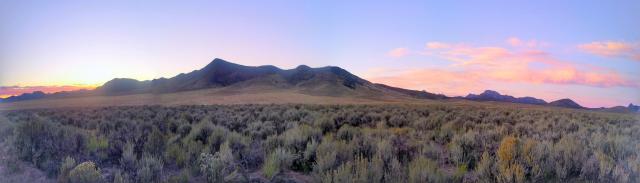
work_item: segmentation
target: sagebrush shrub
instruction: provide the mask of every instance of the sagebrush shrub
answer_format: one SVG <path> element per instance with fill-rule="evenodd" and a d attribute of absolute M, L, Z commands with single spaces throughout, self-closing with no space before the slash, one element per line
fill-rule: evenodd
<path fill-rule="evenodd" d="M 93 162 L 84 162 L 79 164 L 69 172 L 69 182 L 72 183 L 99 183 L 104 182 L 104 179 L 103 179 L 99 169 L 97 168 Z"/>

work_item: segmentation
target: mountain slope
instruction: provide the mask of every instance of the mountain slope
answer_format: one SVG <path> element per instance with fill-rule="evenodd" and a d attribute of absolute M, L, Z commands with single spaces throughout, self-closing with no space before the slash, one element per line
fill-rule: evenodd
<path fill-rule="evenodd" d="M 297 93 L 320 96 L 345 97 L 354 97 L 385 100 L 390 99 L 443 99 L 447 96 L 421 91 L 411 90 L 393 87 L 381 84 L 374 84 L 351 73 L 339 67 L 329 66 L 317 68 L 301 65 L 295 68 L 285 70 L 271 65 L 259 66 L 244 66 L 216 58 L 202 69 L 180 74 L 170 78 L 162 78 L 144 81 L 125 78 L 117 78 L 109 81 L 94 90 L 86 91 L 79 91 L 61 92 L 53 94 L 46 94 L 39 92 L 37 97 L 14 97 L 3 100 L 7 102 L 44 98 L 64 98 L 94 96 L 109 96 L 151 93 L 156 94 L 180 92 L 205 89 L 221 89 L 217 92 L 230 93 L 262 92 L 272 90 L 290 90 Z M 32 94 L 24 94 L 29 96 Z"/>
<path fill-rule="evenodd" d="M 101 86 L 95 89 L 95 94 L 112 95 L 120 95 L 124 94 L 141 93 L 149 91 L 149 81 L 139 81 L 134 79 L 124 78 L 117 78 L 107 82 Z"/>
<path fill-rule="evenodd" d="M 424 99 L 445 99 L 450 98 L 446 96 L 441 94 L 436 94 L 424 91 L 411 90 L 402 88 L 394 87 L 382 84 L 378 84 L 376 83 L 375 85 L 384 89 L 410 96 L 415 98 Z"/>
<path fill-rule="evenodd" d="M 378 101 L 390 101 L 422 99 L 448 99 L 449 97 L 424 91 L 412 90 L 390 86 L 383 84 L 372 83 L 353 74 L 339 67 L 331 66 L 314 68 L 304 65 L 291 69 L 281 69 L 272 65 L 256 66 L 246 66 L 229 62 L 221 59 L 216 58 L 203 68 L 187 73 L 182 73 L 170 78 L 162 78 L 144 81 L 125 78 L 116 78 L 93 90 L 69 91 L 46 94 L 42 92 L 25 93 L 19 96 L 15 96 L 0 100 L 2 103 L 39 99 L 52 99 L 82 97 L 111 96 L 142 94 L 167 94 L 207 89 L 215 89 L 209 95 L 257 94 L 276 91 L 314 96 L 341 97 L 357 98 Z M 503 95 L 493 90 L 487 90 L 480 94 L 470 94 L 465 97 L 455 97 L 463 99 L 478 101 L 491 101 L 553 106 L 581 109 L 585 108 L 569 99 L 564 99 L 548 103 L 543 100 L 532 97 L 521 97 L 517 98 L 509 95 Z M 640 108 L 630 103 L 629 107 L 620 107 L 609 109 L 613 111 L 636 111 Z"/>
<path fill-rule="evenodd" d="M 201 69 L 184 74 L 184 73 L 171 78 L 162 78 L 149 81 L 138 81 L 131 79 L 115 79 L 108 82 L 96 90 L 101 94 L 112 95 L 153 92 L 154 93 L 164 93 L 184 91 L 212 88 L 233 87 L 242 83 L 252 83 L 249 85 L 272 85 L 279 88 L 296 88 L 312 91 L 325 89 L 324 93 L 329 93 L 334 92 L 339 93 L 349 89 L 354 90 L 357 88 L 371 88 L 371 83 L 352 74 L 345 70 L 338 67 L 329 66 L 318 68 L 312 68 L 303 65 L 293 69 L 285 70 L 270 65 L 262 66 L 246 66 L 233 63 L 220 59 L 214 59 L 211 63 Z"/>

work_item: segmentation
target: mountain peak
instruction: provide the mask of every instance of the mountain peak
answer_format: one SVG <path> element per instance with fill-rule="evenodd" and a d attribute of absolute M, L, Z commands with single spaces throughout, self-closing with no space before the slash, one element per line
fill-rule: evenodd
<path fill-rule="evenodd" d="M 312 68 L 306 65 L 300 65 L 296 67 L 295 70 L 309 70 Z"/>
<path fill-rule="evenodd" d="M 522 97 L 516 98 L 512 96 L 508 95 L 503 95 L 493 90 L 485 90 L 484 92 L 478 95 L 474 94 L 470 94 L 465 97 L 464 98 L 472 100 L 481 101 L 496 101 L 503 102 L 520 103 L 527 104 L 542 105 L 546 104 L 546 101 L 539 99 L 531 97 Z"/>
<path fill-rule="evenodd" d="M 206 66 L 203 68 L 208 68 L 222 66 L 227 66 L 231 65 L 235 66 L 239 65 L 219 58 L 218 58 L 216 58 L 213 60 Z"/>
<path fill-rule="evenodd" d="M 568 98 L 564 98 L 564 99 L 557 100 L 549 103 L 549 105 L 553 106 L 562 107 L 573 108 L 578 109 L 585 108 L 580 105 L 572 100 Z"/>
<path fill-rule="evenodd" d="M 630 103 L 627 108 L 632 111 L 635 112 L 639 112 L 640 110 L 640 106 L 636 105 L 635 105 L 632 103 Z"/>
<path fill-rule="evenodd" d="M 212 60 L 212 64 L 214 62 L 231 63 L 223 59 L 219 58 L 215 58 Z"/>
<path fill-rule="evenodd" d="M 486 90 L 480 95 L 501 95 L 499 92 L 492 90 Z"/>

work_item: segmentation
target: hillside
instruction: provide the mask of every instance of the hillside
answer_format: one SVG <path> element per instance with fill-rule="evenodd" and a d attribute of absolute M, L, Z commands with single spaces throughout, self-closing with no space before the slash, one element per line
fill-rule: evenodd
<path fill-rule="evenodd" d="M 131 79 L 113 79 L 95 90 L 102 94 L 111 95 L 138 93 L 167 93 L 212 88 L 236 87 L 240 86 L 245 87 L 249 87 L 257 85 L 268 85 L 277 88 L 297 88 L 311 91 L 320 90 L 319 86 L 329 87 L 331 90 L 325 92 L 329 95 L 332 93 L 341 93 L 345 90 L 354 90 L 360 88 L 371 88 L 371 83 L 354 75 L 343 69 L 331 66 L 318 68 L 311 68 L 307 66 L 300 66 L 293 69 L 285 70 L 270 65 L 260 66 L 246 66 L 233 63 L 217 58 L 203 68 L 187 73 L 183 73 L 171 78 L 162 78 L 149 81 L 138 81 Z"/>
<path fill-rule="evenodd" d="M 0 107 L 11 108 L 90 105 L 95 106 L 121 105 L 174 104 L 220 104 L 221 97 L 236 96 L 233 100 L 221 100 L 234 103 L 290 103 L 306 103 L 310 101 L 315 101 L 319 103 L 350 101 L 385 102 L 391 101 L 398 102 L 414 102 L 426 99 L 433 100 L 451 99 L 450 97 L 425 91 L 412 90 L 371 82 L 361 78 L 340 67 L 330 66 L 315 68 L 303 65 L 290 69 L 282 69 L 271 65 L 255 66 L 247 66 L 233 63 L 222 59 L 216 58 L 201 69 L 179 74 L 173 77 L 142 81 L 126 78 L 116 78 L 109 81 L 94 90 L 65 91 L 49 94 L 37 91 L 7 98 L 0 100 Z M 544 100 L 533 97 L 515 97 L 508 95 L 504 95 L 492 90 L 487 90 L 480 94 L 470 94 L 464 97 L 453 98 L 482 102 L 486 101 L 536 105 L 580 109 L 587 109 L 570 99 L 564 99 L 548 103 Z M 595 108 L 589 109 L 610 112 L 638 112 L 637 106 L 629 105 L 629 107 Z M 274 98 L 265 98 L 257 95 L 278 96 Z M 241 96 L 249 99 L 236 98 Z M 290 98 L 286 96 L 296 96 Z"/>
<path fill-rule="evenodd" d="M 305 65 L 301 65 L 292 69 L 281 69 L 272 65 L 256 66 L 246 66 L 229 62 L 221 59 L 216 58 L 203 68 L 187 73 L 182 73 L 172 78 L 162 78 L 144 81 L 126 78 L 117 78 L 109 81 L 94 90 L 88 91 L 82 91 L 60 92 L 52 94 L 45 94 L 40 92 L 7 98 L 3 102 L 13 102 L 40 99 L 54 99 L 84 97 L 114 96 L 144 94 L 154 94 L 159 95 L 207 89 L 220 89 L 216 92 L 224 92 L 249 93 L 261 90 L 288 90 L 292 92 L 315 96 L 346 97 L 352 97 L 385 100 L 391 98 L 443 99 L 447 96 L 421 91 L 411 90 L 393 87 L 381 84 L 374 84 L 351 73 L 339 67 L 331 66 L 312 68 Z"/>

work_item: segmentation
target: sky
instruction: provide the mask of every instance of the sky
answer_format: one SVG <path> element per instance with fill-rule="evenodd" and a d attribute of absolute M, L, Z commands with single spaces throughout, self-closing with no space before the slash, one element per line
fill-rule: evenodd
<path fill-rule="evenodd" d="M 37 90 L 48 92 L 92 88 L 115 78 L 131 78 L 142 80 L 173 76 L 203 67 L 216 57 L 244 65 L 273 65 L 287 69 L 302 64 L 317 67 L 331 65 L 341 67 L 365 79 L 394 86 L 455 96 L 477 93 L 489 89 L 518 97 L 531 96 L 550 101 L 568 97 L 585 106 L 592 107 L 623 105 L 640 102 L 640 1 L 473 1 L 461 2 L 439 1 L 172 1 L 48 1 L 2 0 L 0 4 L 0 98 Z"/>

